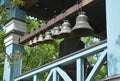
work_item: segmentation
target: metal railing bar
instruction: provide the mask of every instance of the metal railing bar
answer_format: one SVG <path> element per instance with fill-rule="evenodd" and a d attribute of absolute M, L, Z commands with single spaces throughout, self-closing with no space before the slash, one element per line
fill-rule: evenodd
<path fill-rule="evenodd" d="M 106 60 L 107 56 L 107 51 L 105 51 L 107 50 L 103 51 L 103 55 L 102 53 L 97 62 L 90 73 L 85 81 L 94 81 L 94 79 L 97 74 L 102 66 Z"/>

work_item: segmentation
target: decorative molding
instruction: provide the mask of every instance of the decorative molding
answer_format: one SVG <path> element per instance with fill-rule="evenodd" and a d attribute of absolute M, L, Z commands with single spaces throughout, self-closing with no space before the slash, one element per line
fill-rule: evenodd
<path fill-rule="evenodd" d="M 12 30 L 16 30 L 22 32 L 26 32 L 26 25 L 28 25 L 24 22 L 14 18 L 12 19 L 7 23 L 5 24 L 6 30 L 7 35 L 8 33 L 14 31 Z"/>
<path fill-rule="evenodd" d="M 11 44 L 19 44 L 19 39 L 21 36 L 13 33 L 5 37 L 4 42 L 6 47 L 7 46 Z"/>

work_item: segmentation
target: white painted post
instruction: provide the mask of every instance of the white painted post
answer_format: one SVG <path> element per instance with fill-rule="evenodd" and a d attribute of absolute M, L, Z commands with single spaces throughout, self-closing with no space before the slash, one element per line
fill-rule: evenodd
<path fill-rule="evenodd" d="M 33 76 L 33 81 L 39 81 L 39 76 L 37 74 Z"/>
<path fill-rule="evenodd" d="M 57 81 L 57 72 L 55 67 L 53 70 L 53 81 Z"/>
<path fill-rule="evenodd" d="M 76 64 L 77 68 L 76 72 L 77 74 L 76 79 L 77 77 L 77 81 L 84 81 L 84 59 L 82 58 L 80 58 L 76 60 Z"/>

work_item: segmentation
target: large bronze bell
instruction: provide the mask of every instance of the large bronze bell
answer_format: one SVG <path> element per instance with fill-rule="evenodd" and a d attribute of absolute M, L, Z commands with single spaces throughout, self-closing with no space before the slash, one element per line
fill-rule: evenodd
<path fill-rule="evenodd" d="M 59 37 L 60 29 L 58 26 L 55 26 L 53 29 L 52 37 L 54 38 L 58 38 Z"/>
<path fill-rule="evenodd" d="M 84 48 L 84 44 L 80 39 L 80 37 L 72 37 L 74 38 L 64 39 L 60 44 L 60 46 L 59 51 L 60 49 L 59 54 L 59 58 L 63 57 L 70 54 L 76 54 L 72 52 L 74 52 L 80 50 Z M 67 74 L 71 77 L 72 81 L 76 81 L 76 66 L 75 62 L 70 63 L 69 65 L 69 63 L 66 65 L 61 65 L 60 67 L 65 71 L 66 71 Z"/>
<path fill-rule="evenodd" d="M 37 36 L 35 36 L 33 40 L 33 45 L 36 45 L 37 43 Z"/>
<path fill-rule="evenodd" d="M 88 22 L 88 18 L 85 14 L 85 12 L 79 12 L 81 13 L 77 16 L 76 21 L 76 23 L 74 27 L 72 29 L 72 33 L 76 36 L 83 37 L 87 36 L 91 36 L 93 34 L 93 30 L 91 26 L 90 26 Z"/>
<path fill-rule="evenodd" d="M 33 46 L 33 41 L 31 40 L 30 39 L 28 47 L 29 45 L 30 47 Z"/>
<path fill-rule="evenodd" d="M 59 37 L 62 38 L 66 38 L 70 36 L 71 30 L 71 25 L 68 20 L 64 20 L 63 24 L 62 25 L 61 32 L 60 30 Z"/>
<path fill-rule="evenodd" d="M 38 45 L 40 43 L 43 43 L 44 39 L 42 34 L 40 34 L 37 41 Z"/>
<path fill-rule="evenodd" d="M 52 37 L 50 32 L 48 30 L 45 34 L 44 42 L 47 43 L 49 43 L 53 41 L 54 39 Z"/>

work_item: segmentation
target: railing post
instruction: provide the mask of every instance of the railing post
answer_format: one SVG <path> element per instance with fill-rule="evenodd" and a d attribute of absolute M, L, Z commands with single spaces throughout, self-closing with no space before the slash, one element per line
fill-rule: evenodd
<path fill-rule="evenodd" d="M 84 81 L 84 58 L 80 58 L 76 60 L 76 64 L 77 68 L 76 72 L 77 74 L 77 78 L 76 76 L 77 80 L 75 81 Z"/>
<path fill-rule="evenodd" d="M 37 74 L 33 76 L 33 81 L 39 81 L 39 76 Z"/>
<path fill-rule="evenodd" d="M 57 73 L 56 68 L 54 68 L 53 73 L 53 81 L 57 81 Z"/>

